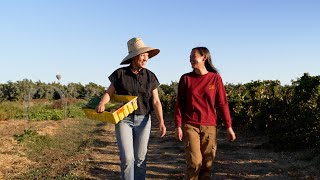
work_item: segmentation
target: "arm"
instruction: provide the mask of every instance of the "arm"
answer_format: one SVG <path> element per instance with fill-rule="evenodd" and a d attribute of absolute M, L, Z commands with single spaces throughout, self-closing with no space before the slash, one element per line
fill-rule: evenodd
<path fill-rule="evenodd" d="M 109 102 L 110 101 L 110 97 L 114 94 L 115 90 L 115 88 L 112 83 L 105 92 L 105 93 L 101 99 L 97 107 L 96 106 L 96 111 L 99 112 L 103 112 L 105 109 L 105 104 Z"/>
<path fill-rule="evenodd" d="M 229 141 L 234 141 L 236 138 L 236 136 L 233 130 L 232 125 L 232 121 L 231 119 L 229 107 L 226 95 L 226 92 L 221 78 L 219 82 L 218 81 L 217 92 L 217 106 L 218 110 L 221 115 L 223 120 L 225 121 L 228 138 Z"/>
<path fill-rule="evenodd" d="M 186 79 L 185 76 L 181 76 L 178 85 L 178 89 L 176 99 L 174 115 L 174 119 L 175 127 L 181 127 L 182 121 L 182 111 L 183 107 L 181 106 L 185 106 L 186 102 L 185 95 L 186 91 L 185 86 L 186 82 L 185 84 Z"/>
<path fill-rule="evenodd" d="M 181 126 L 182 124 L 182 119 L 181 104 L 185 104 L 185 101 L 183 93 L 185 92 L 184 85 L 183 77 L 181 77 L 179 81 L 178 87 L 178 91 L 176 99 L 175 110 L 174 115 L 175 131 L 175 135 L 177 140 L 182 141 L 183 134 Z"/>
<path fill-rule="evenodd" d="M 175 113 L 174 118 L 175 116 L 175 135 L 177 140 L 182 141 L 183 133 L 181 127 L 181 123 L 182 119 L 181 121 L 182 116 L 181 113 L 181 109 L 179 101 L 179 91 L 178 94 L 176 98 Z"/>
<path fill-rule="evenodd" d="M 164 122 L 163 115 L 162 107 L 159 97 L 157 88 L 152 91 L 152 104 L 155 111 L 157 117 L 159 121 L 159 127 L 161 135 L 162 138 L 166 133 L 166 127 Z"/>

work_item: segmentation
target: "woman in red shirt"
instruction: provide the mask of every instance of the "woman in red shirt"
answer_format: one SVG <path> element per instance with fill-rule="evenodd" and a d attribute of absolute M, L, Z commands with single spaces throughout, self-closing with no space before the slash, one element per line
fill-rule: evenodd
<path fill-rule="evenodd" d="M 210 179 L 211 175 L 212 167 L 215 156 L 216 148 L 216 138 L 217 132 L 216 128 L 217 124 L 217 116 L 216 109 L 218 110 L 219 114 L 224 121 L 227 131 L 229 141 L 234 141 L 236 138 L 235 134 L 232 128 L 232 122 L 229 110 L 225 89 L 221 77 L 214 66 L 212 65 L 210 51 L 205 47 L 197 47 L 192 49 L 190 56 L 190 61 L 193 71 L 182 75 L 179 82 L 177 100 L 175 110 L 175 130 L 176 138 L 181 141 L 183 140 L 185 145 L 187 162 L 186 179 Z"/>

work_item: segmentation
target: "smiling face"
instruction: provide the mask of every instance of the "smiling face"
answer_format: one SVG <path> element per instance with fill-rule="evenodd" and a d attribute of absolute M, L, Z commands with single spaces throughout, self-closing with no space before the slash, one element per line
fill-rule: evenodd
<path fill-rule="evenodd" d="M 190 62 L 193 69 L 200 69 L 205 67 L 205 63 L 206 59 L 205 55 L 201 55 L 199 51 L 196 49 L 195 49 L 191 51 L 190 58 Z"/>
<path fill-rule="evenodd" d="M 139 54 L 139 55 L 134 57 L 132 61 L 133 67 L 134 65 L 137 69 L 141 69 L 146 67 L 146 64 L 149 58 L 149 53 L 147 52 L 145 53 Z"/>

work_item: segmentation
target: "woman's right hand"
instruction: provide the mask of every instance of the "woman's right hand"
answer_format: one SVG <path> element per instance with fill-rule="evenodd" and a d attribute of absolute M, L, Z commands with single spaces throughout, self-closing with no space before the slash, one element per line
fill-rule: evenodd
<path fill-rule="evenodd" d="M 107 104 L 110 100 L 110 98 L 115 91 L 115 87 L 111 84 L 105 92 L 99 103 L 96 107 L 96 112 L 101 113 L 105 111 L 105 104 Z"/>
<path fill-rule="evenodd" d="M 100 102 L 96 108 L 96 112 L 100 113 L 104 111 L 105 109 L 105 105 L 101 103 Z"/>
<path fill-rule="evenodd" d="M 175 135 L 177 140 L 182 141 L 183 133 L 181 127 L 177 127 L 176 129 L 175 127 Z"/>

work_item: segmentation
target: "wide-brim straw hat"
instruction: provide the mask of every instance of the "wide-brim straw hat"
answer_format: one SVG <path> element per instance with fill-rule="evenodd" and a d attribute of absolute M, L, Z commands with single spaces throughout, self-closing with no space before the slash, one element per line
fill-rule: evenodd
<path fill-rule="evenodd" d="M 124 58 L 120 64 L 120 65 L 129 64 L 131 63 L 132 58 L 140 54 L 148 52 L 149 54 L 149 59 L 157 55 L 160 51 L 159 49 L 145 46 L 145 45 L 141 38 L 135 37 L 131 39 L 127 42 L 128 49 L 128 53 L 130 53 Z"/>

